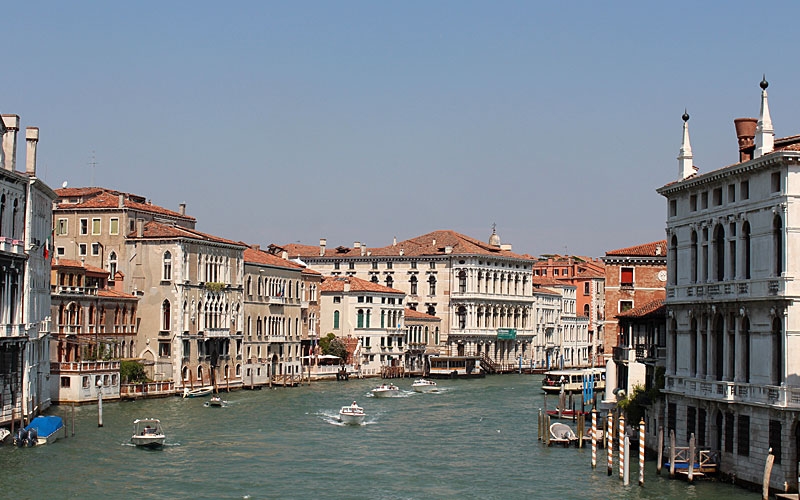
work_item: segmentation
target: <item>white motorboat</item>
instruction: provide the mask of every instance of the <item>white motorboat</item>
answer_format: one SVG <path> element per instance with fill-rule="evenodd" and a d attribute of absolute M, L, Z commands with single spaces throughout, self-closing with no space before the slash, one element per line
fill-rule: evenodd
<path fill-rule="evenodd" d="M 399 387 L 398 387 L 393 384 L 382 384 L 371 390 L 374 397 L 397 397 L 400 393 Z"/>
<path fill-rule="evenodd" d="M 339 414 L 339 419 L 341 423 L 352 425 L 360 425 L 364 422 L 366 415 L 363 409 L 357 405 L 355 400 L 351 405 L 341 407 Z"/>
<path fill-rule="evenodd" d="M 412 389 L 417 392 L 423 392 L 421 393 L 431 392 L 437 390 L 437 386 L 436 382 L 424 379 L 417 379 L 412 385 Z"/>
<path fill-rule="evenodd" d="M 212 393 L 215 387 L 211 386 L 203 386 L 197 388 L 191 389 L 187 387 L 184 387 L 183 396 L 185 398 L 203 397 L 208 395 Z"/>
<path fill-rule="evenodd" d="M 210 400 L 205 403 L 205 406 L 212 407 L 221 407 L 225 406 L 225 403 L 219 395 L 215 395 L 210 398 Z"/>
<path fill-rule="evenodd" d="M 153 448 L 159 448 L 164 445 L 166 438 L 162 428 L 160 420 L 155 418 L 147 418 L 143 419 L 135 419 L 133 434 L 131 438 L 131 443 L 138 447 Z"/>

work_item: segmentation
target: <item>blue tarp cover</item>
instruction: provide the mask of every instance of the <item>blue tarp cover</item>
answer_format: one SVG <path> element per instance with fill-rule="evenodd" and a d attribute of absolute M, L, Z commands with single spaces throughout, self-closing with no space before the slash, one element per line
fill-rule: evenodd
<path fill-rule="evenodd" d="M 25 427 L 26 432 L 36 427 L 38 436 L 44 437 L 48 436 L 62 428 L 63 424 L 62 418 L 58 416 L 38 416 L 33 419 L 28 426 Z"/>

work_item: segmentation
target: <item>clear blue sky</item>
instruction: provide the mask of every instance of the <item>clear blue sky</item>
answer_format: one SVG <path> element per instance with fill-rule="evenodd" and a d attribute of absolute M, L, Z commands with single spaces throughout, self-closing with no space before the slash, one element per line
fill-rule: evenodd
<path fill-rule="evenodd" d="M 251 243 L 316 243 L 324 236 L 332 247 L 360 241 L 373 248 L 440 229 L 451 229 L 486 241 L 495 222 L 502 241 L 521 254 L 566 253 L 600 257 L 608 250 L 664 239 L 666 203 L 654 190 L 676 178 L 683 110 L 688 107 L 695 163 L 705 172 L 738 160 L 733 118 L 758 115 L 762 72 L 767 74 L 773 123 L 778 137 L 800 133 L 800 65 L 794 63 L 800 3 L 698 2 L 371 1 L 279 2 L 15 2 L 3 6 L 3 64 L 0 112 L 20 114 L 23 126 L 40 126 L 39 175 L 53 187 L 97 185 L 140 194 L 169 209 L 184 201 L 201 231 Z"/>

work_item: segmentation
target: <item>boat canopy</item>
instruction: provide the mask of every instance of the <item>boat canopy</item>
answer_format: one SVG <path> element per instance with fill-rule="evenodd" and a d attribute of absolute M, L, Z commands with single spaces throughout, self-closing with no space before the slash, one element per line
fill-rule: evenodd
<path fill-rule="evenodd" d="M 35 428 L 39 436 L 49 436 L 63 427 L 63 422 L 61 417 L 57 416 L 38 416 L 31 421 L 29 425 L 24 428 L 28 431 Z"/>

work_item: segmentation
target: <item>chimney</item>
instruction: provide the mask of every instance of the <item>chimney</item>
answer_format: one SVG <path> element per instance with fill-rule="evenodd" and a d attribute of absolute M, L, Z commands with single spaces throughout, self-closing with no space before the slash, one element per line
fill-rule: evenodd
<path fill-rule="evenodd" d="M 361 256 L 363 256 L 367 254 L 367 249 L 366 245 L 363 245 L 359 248 L 361 248 Z"/>
<path fill-rule="evenodd" d="M 281 253 L 281 258 L 284 260 L 288 260 L 288 252 L 285 250 L 284 249 Z"/>
<path fill-rule="evenodd" d="M 36 167 L 37 145 L 39 138 L 39 131 L 38 127 L 26 127 L 26 142 L 27 146 L 26 159 L 26 173 L 34 177 L 36 173 Z"/>
<path fill-rule="evenodd" d="M 508 251 L 512 251 L 512 244 L 501 244 L 500 247 L 501 250 Z"/>
<path fill-rule="evenodd" d="M 393 237 L 393 243 L 392 245 L 393 247 L 397 245 L 397 241 L 396 237 L 397 236 Z"/>
<path fill-rule="evenodd" d="M 357 241 L 353 243 L 353 245 L 355 249 L 357 249 L 361 247 L 361 243 Z"/>
<path fill-rule="evenodd" d="M 444 247 L 444 253 L 447 254 L 451 254 L 453 249 L 453 247 L 448 245 Z"/>
<path fill-rule="evenodd" d="M 739 161 L 742 162 L 752 159 L 755 147 L 754 141 L 758 119 L 756 118 L 736 118 L 734 122 L 739 148 Z"/>
<path fill-rule="evenodd" d="M 343 290 L 345 293 L 350 292 L 350 281 L 346 279 L 343 285 Z"/>
<path fill-rule="evenodd" d="M 124 208 L 124 196 L 123 194 L 119 194 L 118 197 L 118 208 Z"/>
<path fill-rule="evenodd" d="M 250 248 L 256 251 L 260 251 L 260 245 L 258 244 L 253 244 L 255 245 L 251 245 Z"/>
<path fill-rule="evenodd" d="M 5 114 L 7 115 L 0 115 L 7 131 L 3 136 L 3 142 L 2 146 L 5 158 L 3 167 L 7 170 L 14 171 L 16 168 L 16 147 L 17 133 L 19 129 L 19 116 L 17 115 Z"/>
<path fill-rule="evenodd" d="M 142 219 L 137 219 L 136 222 L 136 226 L 137 230 L 136 234 L 138 238 L 139 238 L 143 237 L 144 225 L 144 220 Z"/>
<path fill-rule="evenodd" d="M 179 204 L 179 211 L 180 215 L 186 215 L 186 203 L 184 202 Z"/>
<path fill-rule="evenodd" d="M 320 250 L 320 256 L 324 256 L 325 252 L 326 244 L 327 242 L 325 238 L 320 238 L 319 242 Z"/>

